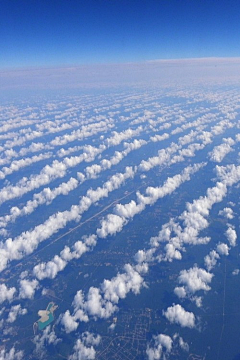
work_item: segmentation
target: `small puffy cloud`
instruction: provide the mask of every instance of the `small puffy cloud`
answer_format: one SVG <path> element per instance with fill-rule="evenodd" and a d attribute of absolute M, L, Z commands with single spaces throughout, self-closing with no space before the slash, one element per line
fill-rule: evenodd
<path fill-rule="evenodd" d="M 58 338 L 57 337 L 53 329 L 52 331 L 50 326 L 47 326 L 43 331 L 43 332 L 39 334 L 34 337 L 33 342 L 35 344 L 35 348 L 34 353 L 37 357 L 39 359 L 46 359 L 47 355 L 46 354 L 45 348 L 46 346 L 51 344 L 55 346 L 62 340 Z"/>
<path fill-rule="evenodd" d="M 217 176 L 224 184 L 228 186 L 232 186 L 233 184 L 238 182 L 240 178 L 240 167 L 239 165 L 237 166 L 233 164 L 225 166 L 219 166 L 217 165 L 215 169 L 216 171 Z"/>
<path fill-rule="evenodd" d="M 72 317 L 68 309 L 62 316 L 61 319 L 61 324 L 63 325 L 66 332 L 67 333 L 69 333 L 76 330 L 78 326 L 78 322 L 76 321 L 75 321 L 74 317 Z"/>
<path fill-rule="evenodd" d="M 19 297 L 25 299 L 25 298 L 32 299 L 34 296 L 35 292 L 38 287 L 39 284 L 37 280 L 36 279 L 32 280 L 22 279 L 24 280 L 20 280 L 20 286 L 19 293 Z"/>
<path fill-rule="evenodd" d="M 126 264 L 124 268 L 125 272 L 121 274 L 119 274 L 115 277 L 110 280 L 104 280 L 101 288 L 104 294 L 104 298 L 114 303 L 118 303 L 119 299 L 125 298 L 128 292 L 132 290 L 135 294 L 139 294 L 141 288 L 144 284 L 143 278 L 140 275 L 130 264 Z"/>
<path fill-rule="evenodd" d="M 168 307 L 166 311 L 163 311 L 163 315 L 169 320 L 169 322 L 178 324 L 182 327 L 187 327 L 191 328 L 195 327 L 195 317 L 193 313 L 191 312 L 186 311 L 180 304 L 174 305 L 170 307 Z"/>
<path fill-rule="evenodd" d="M 216 162 L 221 162 L 224 158 L 229 152 L 233 151 L 233 150 L 230 145 L 232 145 L 236 142 L 230 138 L 228 139 L 223 139 L 226 140 L 224 143 L 218 146 L 214 147 L 212 151 L 209 155 L 210 155 L 210 160 Z"/>
<path fill-rule="evenodd" d="M 147 141 L 146 141 L 142 139 L 138 140 L 139 139 L 134 139 L 134 141 L 130 143 L 126 143 L 125 141 L 124 146 L 127 151 L 125 152 L 127 153 L 131 151 L 136 150 L 142 147 L 142 146 L 147 144 Z"/>
<path fill-rule="evenodd" d="M 115 131 L 112 132 L 112 135 L 113 134 L 111 138 L 106 139 L 106 141 L 105 141 L 108 147 L 113 146 L 115 146 L 119 144 L 124 140 L 126 140 L 131 138 L 134 136 L 138 136 L 143 130 L 142 126 L 140 126 L 136 129 L 133 129 L 129 128 L 119 133 Z"/>
<path fill-rule="evenodd" d="M 232 247 L 236 246 L 237 234 L 234 228 L 230 226 L 229 227 L 226 232 L 227 233 L 225 233 L 228 240 L 231 246 L 234 246 Z"/>
<path fill-rule="evenodd" d="M 228 219 L 232 219 L 234 218 L 233 211 L 231 208 L 227 207 L 223 208 L 225 209 L 219 211 L 219 215 L 221 215 Z"/>
<path fill-rule="evenodd" d="M 162 165 L 170 160 L 170 154 L 164 149 L 162 149 L 158 151 L 158 156 L 156 156 L 148 158 L 148 160 L 142 160 L 139 166 L 139 170 L 144 172 L 147 171 L 151 170 L 153 167 Z"/>
<path fill-rule="evenodd" d="M 174 289 L 174 293 L 180 298 L 185 298 L 187 295 L 187 293 L 184 287 L 182 285 L 181 287 L 177 287 Z"/>
<path fill-rule="evenodd" d="M 122 217 L 127 218 L 131 218 L 135 216 L 137 214 L 144 210 L 145 206 L 145 204 L 143 203 L 138 204 L 133 200 L 127 204 L 123 205 L 121 204 L 117 204 L 115 208 L 115 210 L 116 214 Z"/>
<path fill-rule="evenodd" d="M 179 345 L 181 348 L 183 350 L 187 352 L 189 352 L 189 346 L 187 342 L 183 342 L 185 341 L 181 338 L 183 337 L 179 337 Z"/>
<path fill-rule="evenodd" d="M 15 287 L 9 288 L 4 284 L 0 284 L 0 304 L 7 300 L 7 301 L 11 302 L 13 300 L 15 292 L 16 292 L 16 288 Z"/>
<path fill-rule="evenodd" d="M 184 341 L 182 337 L 180 337 L 178 333 L 176 333 L 173 335 L 173 339 L 174 341 L 178 340 L 179 347 L 184 351 L 187 352 L 189 352 L 189 347 L 188 343 Z"/>
<path fill-rule="evenodd" d="M 17 316 L 22 315 L 28 314 L 27 313 L 27 309 L 25 308 L 22 309 L 20 304 L 14 306 L 12 306 L 9 312 L 8 317 L 6 321 L 9 323 L 13 323 L 17 318 Z"/>
<path fill-rule="evenodd" d="M 24 358 L 24 354 L 23 351 L 18 351 L 14 348 L 16 347 L 13 347 L 8 351 L 4 348 L 0 350 L 0 360 L 22 360 Z"/>
<path fill-rule="evenodd" d="M 234 271 L 233 269 L 232 275 L 236 276 L 237 275 L 239 274 L 240 270 L 239 269 L 235 269 Z"/>
<path fill-rule="evenodd" d="M 81 289 L 76 294 L 73 302 L 74 312 L 72 316 L 69 311 L 65 312 L 61 319 L 61 323 L 64 327 L 66 332 L 68 333 L 75 330 L 78 327 L 79 321 L 84 322 L 88 322 L 89 320 L 88 314 L 95 318 L 99 317 L 102 318 L 106 318 L 110 316 L 114 312 L 115 308 L 111 303 L 106 303 L 103 298 L 101 294 L 99 288 L 91 287 L 88 292 L 85 300 L 84 295 Z"/>
<path fill-rule="evenodd" d="M 170 352 L 172 348 L 172 341 L 171 337 L 164 334 L 160 334 L 155 337 L 155 342 L 157 342 L 163 346 L 164 347 L 165 347 L 168 352 Z"/>
<path fill-rule="evenodd" d="M 218 253 L 214 250 L 211 250 L 209 254 L 205 256 L 204 261 L 206 267 L 209 272 L 217 263 L 217 261 L 220 257 Z"/>
<path fill-rule="evenodd" d="M 169 138 L 169 134 L 165 133 L 161 135 L 156 134 L 155 136 L 150 137 L 150 139 L 153 143 L 154 142 L 162 141 Z"/>
<path fill-rule="evenodd" d="M 52 261 L 50 261 L 47 263 L 42 263 L 38 265 L 35 266 L 33 270 L 33 274 L 40 280 L 42 280 L 45 278 L 47 278 L 54 279 L 59 271 L 62 271 L 65 267 L 67 263 L 67 262 L 57 255 L 55 255 Z"/>
<path fill-rule="evenodd" d="M 116 325 L 116 323 L 113 323 L 107 328 L 112 331 L 115 329 Z"/>
<path fill-rule="evenodd" d="M 220 255 L 224 255 L 228 256 L 229 254 L 229 248 L 227 244 L 223 243 L 219 243 L 217 246 L 216 251 L 217 249 L 217 251 Z"/>
<path fill-rule="evenodd" d="M 147 250 L 140 250 L 135 254 L 134 258 L 137 263 L 142 264 L 144 262 L 148 263 L 152 261 L 154 259 L 153 256 L 156 250 L 151 248 Z"/>
<path fill-rule="evenodd" d="M 190 300 L 194 302 L 195 302 L 196 306 L 198 307 L 202 307 L 202 297 L 200 296 L 192 296 Z"/>
<path fill-rule="evenodd" d="M 165 252 L 165 256 L 164 258 L 160 257 L 159 260 L 162 259 L 166 261 L 172 262 L 174 260 L 181 260 L 182 258 L 181 252 L 177 249 L 174 243 L 168 243 L 164 248 Z"/>
<path fill-rule="evenodd" d="M 183 284 L 183 287 L 178 287 L 174 289 L 175 294 L 179 296 L 180 297 L 184 297 L 187 295 L 191 295 L 195 293 L 197 291 L 203 290 L 204 291 L 208 291 L 211 289 L 209 285 L 207 285 L 211 282 L 213 275 L 205 270 L 197 267 L 198 266 L 193 266 L 195 267 L 188 269 L 190 270 L 182 270 L 179 275 L 178 280 L 180 284 Z"/>
<path fill-rule="evenodd" d="M 96 355 L 96 351 L 93 346 L 98 346 L 101 340 L 101 339 L 100 335 L 94 335 L 88 332 L 86 332 L 82 334 L 81 335 L 80 339 L 77 340 L 73 348 L 74 352 L 73 354 L 69 356 L 68 360 L 94 360 Z"/>
<path fill-rule="evenodd" d="M 211 127 L 211 133 L 215 135 L 219 135 L 221 134 L 226 130 L 224 129 L 231 128 L 233 126 L 231 122 L 227 119 L 226 120 L 222 120 L 215 125 Z"/>
<path fill-rule="evenodd" d="M 170 336 L 164 334 L 160 334 L 156 336 L 153 336 L 154 342 L 153 346 L 151 346 L 148 344 L 147 348 L 146 353 L 148 357 L 148 360 L 152 360 L 165 359 L 165 355 L 166 353 L 170 353 L 172 348 L 172 344 L 173 342 Z M 162 356 L 163 354 L 163 358 Z"/>
<path fill-rule="evenodd" d="M 100 238 L 104 238 L 108 236 L 109 235 L 113 235 L 120 231 L 121 231 L 126 220 L 122 217 L 114 214 L 108 214 L 106 218 L 101 221 L 101 228 L 98 228 L 97 230 L 97 234 Z"/>
<path fill-rule="evenodd" d="M 85 312 L 95 318 L 109 318 L 116 309 L 116 306 L 110 301 L 105 301 L 101 293 L 100 289 L 93 287 L 91 287 L 88 292 L 86 300 L 84 303 L 80 305 Z M 75 299 L 74 298 L 76 304 L 76 297 Z"/>
<path fill-rule="evenodd" d="M 82 338 L 84 342 L 88 345 L 91 345 L 98 346 L 101 340 L 101 336 L 99 335 L 95 335 L 91 333 L 87 332 L 86 332 L 82 334 Z"/>

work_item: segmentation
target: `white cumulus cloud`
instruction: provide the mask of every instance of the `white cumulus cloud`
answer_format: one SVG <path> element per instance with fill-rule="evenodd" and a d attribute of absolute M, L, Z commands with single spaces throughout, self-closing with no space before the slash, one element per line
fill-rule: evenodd
<path fill-rule="evenodd" d="M 174 323 L 178 324 L 182 327 L 187 327 L 191 328 L 195 327 L 195 317 L 193 313 L 191 312 L 186 311 L 180 304 L 174 305 L 170 307 L 168 307 L 166 311 L 163 311 L 163 315 L 168 319 L 170 323 Z"/>

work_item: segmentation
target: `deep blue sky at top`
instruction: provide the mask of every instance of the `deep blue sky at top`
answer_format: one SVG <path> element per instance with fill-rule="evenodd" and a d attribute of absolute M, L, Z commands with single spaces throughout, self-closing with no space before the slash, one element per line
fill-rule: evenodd
<path fill-rule="evenodd" d="M 0 0 L 0 68 L 39 66 L 72 65 L 95 63 L 110 63 L 144 61 L 154 59 L 165 59 L 201 57 L 240 57 L 240 0 L 89 0 Z"/>

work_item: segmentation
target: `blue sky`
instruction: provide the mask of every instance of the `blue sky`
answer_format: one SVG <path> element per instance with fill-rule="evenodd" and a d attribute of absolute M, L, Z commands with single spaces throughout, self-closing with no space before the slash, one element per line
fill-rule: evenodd
<path fill-rule="evenodd" d="M 84 64 L 103 63 L 135 62 L 156 59 L 170 59 L 204 57 L 240 57 L 240 4 L 239 0 L 138 0 L 26 0 L 0 0 L 0 68 L 39 66 L 79 65 Z"/>

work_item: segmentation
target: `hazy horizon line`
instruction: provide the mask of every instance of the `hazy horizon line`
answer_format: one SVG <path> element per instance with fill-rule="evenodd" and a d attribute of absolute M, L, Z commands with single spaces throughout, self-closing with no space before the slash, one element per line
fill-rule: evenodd
<path fill-rule="evenodd" d="M 164 58 L 145 60 L 136 61 L 116 62 L 103 62 L 75 64 L 73 63 L 66 64 L 46 65 L 33 65 L 17 67 L 0 67 L 0 72 L 19 71 L 35 70 L 62 69 L 68 69 L 68 70 L 72 69 L 74 70 L 78 68 L 88 67 L 109 66 L 113 66 L 120 65 L 118 66 L 131 65 L 139 65 L 159 63 L 164 63 L 162 64 L 171 63 L 184 63 L 191 62 L 195 63 L 198 62 L 202 63 L 210 61 L 227 62 L 240 62 L 240 57 L 222 57 L 212 56 L 210 57 L 200 57 L 178 58 Z"/>

